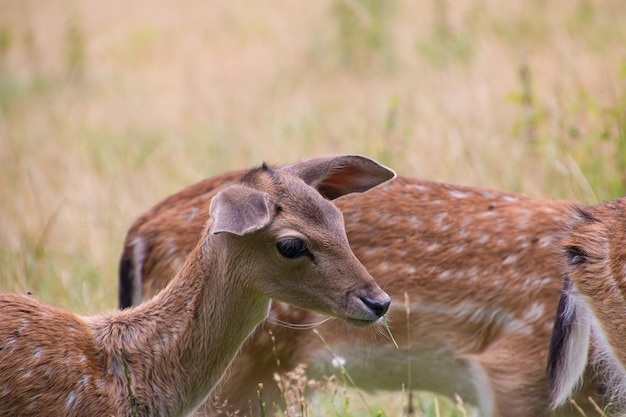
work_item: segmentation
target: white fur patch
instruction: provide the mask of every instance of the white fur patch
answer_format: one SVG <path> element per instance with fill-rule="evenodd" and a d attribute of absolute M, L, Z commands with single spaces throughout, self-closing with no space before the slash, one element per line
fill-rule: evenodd
<path fill-rule="evenodd" d="M 587 308 L 572 293 L 567 299 L 567 303 L 563 313 L 566 318 L 576 317 L 576 324 L 573 328 L 570 336 L 566 341 L 560 362 L 566 364 L 561 370 L 561 373 L 556 375 L 553 382 L 554 390 L 552 394 L 553 407 L 564 404 L 572 395 L 578 387 L 581 381 L 587 362 L 591 334 L 590 329 L 590 314 Z"/>
<path fill-rule="evenodd" d="M 65 402 L 66 408 L 71 409 L 73 406 L 76 400 L 76 393 L 72 391 L 68 395 Z"/>
<path fill-rule="evenodd" d="M 626 405 L 626 370 L 621 362 L 617 357 L 612 346 L 608 341 L 605 334 L 595 316 L 589 314 L 590 319 L 591 337 L 594 342 L 594 354 L 591 359 L 593 365 L 601 369 L 607 389 L 607 396 L 618 410 L 622 410 L 622 416 L 626 415 L 624 408 Z"/>
<path fill-rule="evenodd" d="M 449 193 L 451 197 L 459 199 L 463 199 L 468 197 L 468 193 L 457 190 L 450 190 Z"/>

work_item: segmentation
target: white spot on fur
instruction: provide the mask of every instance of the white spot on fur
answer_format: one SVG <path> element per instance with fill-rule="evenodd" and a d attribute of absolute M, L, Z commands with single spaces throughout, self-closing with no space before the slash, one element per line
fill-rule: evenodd
<path fill-rule="evenodd" d="M 523 334 L 528 335 L 532 334 L 533 328 L 527 324 L 525 320 L 511 318 L 510 320 L 506 321 L 503 330 L 506 333 L 519 333 Z"/>
<path fill-rule="evenodd" d="M 406 267 L 406 272 L 409 274 L 414 274 L 416 272 L 416 268 L 412 265 L 408 265 L 410 266 Z"/>
<path fill-rule="evenodd" d="M 545 236 L 539 239 L 539 244 L 543 247 L 547 247 L 551 245 L 552 241 L 552 237 L 550 236 Z"/>
<path fill-rule="evenodd" d="M 33 358 L 37 361 L 39 361 L 41 359 L 42 355 L 42 348 L 39 346 L 35 346 L 33 349 Z"/>
<path fill-rule="evenodd" d="M 65 404 L 66 408 L 71 409 L 73 406 L 76 400 L 76 393 L 73 391 L 69 393 L 66 399 Z"/>
<path fill-rule="evenodd" d="M 543 276 L 545 277 L 533 277 L 529 278 L 529 285 L 540 287 L 550 284 L 553 280 L 551 277 L 547 277 Z"/>
<path fill-rule="evenodd" d="M 490 235 L 486 233 L 480 233 L 480 234 L 477 240 L 476 238 L 477 243 L 482 244 L 483 244 L 487 243 L 490 239 Z"/>
<path fill-rule="evenodd" d="M 18 340 L 15 339 L 11 339 L 6 342 L 6 347 L 9 352 L 15 351 L 14 350 Z"/>
<path fill-rule="evenodd" d="M 446 279 L 450 277 L 451 273 L 449 270 L 445 270 L 447 271 L 444 271 L 439 274 L 439 278 L 444 279 Z"/>
<path fill-rule="evenodd" d="M 449 225 L 445 224 L 444 222 L 448 215 L 448 213 L 444 212 L 442 213 L 438 213 L 436 216 L 437 222 L 437 226 L 443 231 L 444 231 L 449 229 Z"/>
<path fill-rule="evenodd" d="M 432 243 L 428 245 L 427 250 L 427 251 L 431 252 L 434 251 L 440 247 L 440 244 L 436 243 Z"/>
<path fill-rule="evenodd" d="M 186 221 L 189 222 L 191 222 L 196 216 L 200 209 L 199 207 L 195 206 L 189 210 L 189 211 L 186 217 Z"/>
<path fill-rule="evenodd" d="M 366 249 L 365 253 L 367 257 L 372 257 L 377 255 L 379 251 L 379 249 L 374 247 L 375 248 L 370 248 Z"/>
<path fill-rule="evenodd" d="M 471 267 L 467 273 L 469 279 L 475 279 L 477 278 L 479 273 L 479 268 L 476 266 Z"/>
<path fill-rule="evenodd" d="M 510 195 L 503 195 L 501 199 L 503 201 L 511 202 L 518 201 L 518 198 L 516 196 Z"/>
<path fill-rule="evenodd" d="M 465 192 L 464 192 L 457 190 L 449 190 L 449 193 L 451 197 L 459 199 L 467 198 L 468 196 L 469 195 Z"/>
<path fill-rule="evenodd" d="M 530 308 L 526 310 L 523 316 L 524 320 L 528 322 L 534 322 L 543 318 L 545 311 L 545 307 L 542 303 L 535 302 L 531 304 Z"/>
<path fill-rule="evenodd" d="M 517 262 L 518 258 L 516 255 L 509 255 L 504 258 L 503 263 L 505 265 L 513 264 Z"/>
<path fill-rule="evenodd" d="M 459 254 L 465 251 L 466 247 L 466 244 L 461 244 L 454 247 L 453 252 Z"/>
<path fill-rule="evenodd" d="M 410 216 L 406 219 L 415 226 L 418 227 L 422 225 L 423 224 L 422 220 L 415 216 Z"/>
<path fill-rule="evenodd" d="M 88 374 L 84 374 L 79 381 L 79 386 L 81 389 L 85 389 L 88 388 L 90 377 Z"/>

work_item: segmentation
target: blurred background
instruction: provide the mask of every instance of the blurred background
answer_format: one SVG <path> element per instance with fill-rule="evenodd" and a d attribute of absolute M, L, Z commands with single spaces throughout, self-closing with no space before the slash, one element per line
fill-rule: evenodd
<path fill-rule="evenodd" d="M 41 300 L 86 314 L 117 306 L 117 264 L 126 230 L 137 216 L 164 197 L 209 175 L 268 162 L 285 163 L 322 154 L 359 153 L 375 158 L 402 174 L 427 179 L 511 190 L 538 197 L 575 199 L 590 204 L 626 195 L 626 8 L 621 0 L 426 0 L 221 1 L 181 0 L 174 2 L 102 0 L 0 0 L 0 291 L 31 292 Z"/>
<path fill-rule="evenodd" d="M 575 199 L 590 204 L 626 195 L 626 8 L 621 0 L 432 0 L 420 2 L 403 0 L 256 1 L 252 2 L 181 0 L 174 2 L 99 0 L 0 0 L 0 291 L 34 292 L 39 299 L 86 314 L 116 307 L 118 257 L 126 230 L 138 215 L 169 194 L 210 175 L 266 162 L 285 163 L 321 154 L 362 153 L 383 162 L 402 175 L 523 192 L 538 197 Z"/>

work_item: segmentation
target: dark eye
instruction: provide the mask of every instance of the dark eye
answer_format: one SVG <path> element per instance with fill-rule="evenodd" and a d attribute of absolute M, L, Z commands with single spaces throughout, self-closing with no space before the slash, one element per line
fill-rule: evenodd
<path fill-rule="evenodd" d="M 574 246 L 566 247 L 566 253 L 568 265 L 578 265 L 584 263 L 586 260 L 587 255 L 581 248 Z"/>
<path fill-rule="evenodd" d="M 303 256 L 307 256 L 311 257 L 311 255 L 307 248 L 305 243 L 303 240 L 296 238 L 287 238 L 277 242 L 276 246 L 279 253 L 284 257 L 289 259 L 293 259 L 298 258 Z"/>

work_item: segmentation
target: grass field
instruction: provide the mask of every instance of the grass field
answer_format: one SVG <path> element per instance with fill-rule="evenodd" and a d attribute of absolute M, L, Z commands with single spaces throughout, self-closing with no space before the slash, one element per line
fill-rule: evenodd
<path fill-rule="evenodd" d="M 177 2 L 68 0 L 0 0 L 0 291 L 33 292 L 39 299 L 86 314 L 116 307 L 117 262 L 125 232 L 135 217 L 165 196 L 208 175 L 265 162 L 281 163 L 328 153 L 362 153 L 379 160 L 402 174 L 437 180 L 520 191 L 539 197 L 571 198 L 591 203 L 626 195 L 626 10 L 621 0 L 525 1 L 470 0 L 415 2 L 392 0 L 261 1 L 246 2 L 182 0 Z M 427 415 L 434 415 L 435 406 L 427 406 Z"/>

